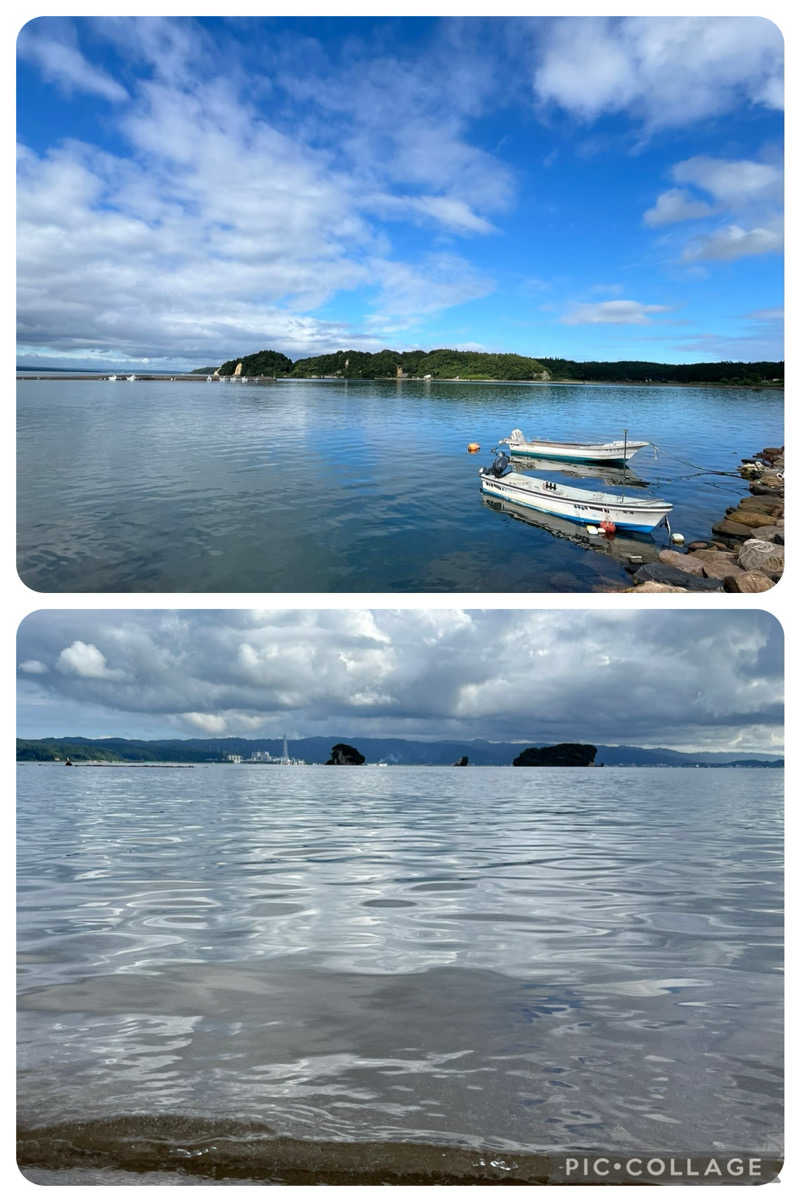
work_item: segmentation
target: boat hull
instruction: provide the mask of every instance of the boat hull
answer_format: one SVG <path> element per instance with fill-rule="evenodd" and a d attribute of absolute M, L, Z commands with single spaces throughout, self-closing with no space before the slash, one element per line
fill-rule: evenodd
<path fill-rule="evenodd" d="M 648 482 L 637 476 L 627 463 L 612 464 L 596 461 L 580 463 L 576 461 L 561 461 L 556 469 L 553 461 L 542 459 L 536 456 L 517 457 L 508 452 L 512 467 L 519 471 L 546 472 L 558 471 L 562 476 L 580 481 L 585 480 L 598 480 L 613 487 L 643 489 L 648 487 Z"/>
<path fill-rule="evenodd" d="M 516 521 L 547 533 L 553 537 L 567 540 L 580 547 L 604 555 L 624 564 L 641 564 L 657 560 L 660 549 L 651 532 L 638 532 L 630 530 L 618 530 L 613 538 L 606 538 L 602 532 L 595 534 L 589 533 L 590 527 L 553 515 L 535 511 L 504 499 L 482 494 L 482 505 L 496 513 L 502 514 Z"/>
<path fill-rule="evenodd" d="M 542 513 L 549 514 L 584 525 L 599 525 L 604 521 L 612 521 L 617 528 L 642 533 L 649 533 L 662 523 L 672 510 L 672 505 L 665 502 L 638 503 L 622 497 L 618 503 L 610 499 L 596 499 L 591 493 L 573 489 L 568 490 L 572 495 L 566 495 L 567 490 L 557 487 L 551 490 L 531 486 L 527 477 L 523 478 L 527 484 L 521 484 L 481 472 L 482 493 Z"/>
<path fill-rule="evenodd" d="M 513 456 L 532 457 L 554 461 L 624 466 L 639 450 L 648 445 L 646 442 L 636 442 L 615 444 L 575 446 L 541 443 L 512 442 L 508 440 L 500 440 L 507 445 L 509 454 Z"/>

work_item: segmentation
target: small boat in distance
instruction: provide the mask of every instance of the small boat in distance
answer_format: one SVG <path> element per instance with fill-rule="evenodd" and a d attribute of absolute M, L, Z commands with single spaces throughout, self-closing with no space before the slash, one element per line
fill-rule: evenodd
<path fill-rule="evenodd" d="M 108 377 L 109 382 L 110 381 L 116 381 L 117 379 L 117 375 L 113 374 Z"/>
<path fill-rule="evenodd" d="M 136 374 L 132 374 L 126 377 L 127 382 L 128 381 L 135 381 L 136 379 Z"/>
<path fill-rule="evenodd" d="M 528 441 L 520 429 L 515 429 L 508 438 L 501 439 L 499 443 L 508 445 L 509 453 L 515 456 L 533 456 L 544 459 L 590 463 L 625 464 L 641 449 L 649 445 L 646 441 L 627 440 L 627 433 L 624 439 L 599 444 L 550 441 Z"/>
<path fill-rule="evenodd" d="M 649 533 L 667 519 L 673 507 L 670 503 L 660 500 L 585 490 L 527 476 L 510 469 L 508 455 L 500 454 L 492 466 L 479 469 L 480 485 L 482 493 L 528 508 L 583 524 L 601 526 L 602 522 L 611 523 L 619 529 Z"/>

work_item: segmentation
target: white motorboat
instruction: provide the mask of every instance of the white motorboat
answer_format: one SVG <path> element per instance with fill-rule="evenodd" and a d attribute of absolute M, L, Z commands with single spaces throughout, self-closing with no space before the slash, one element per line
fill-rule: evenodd
<path fill-rule="evenodd" d="M 521 430 L 515 429 L 508 438 L 501 439 L 499 443 L 507 445 L 509 453 L 514 456 L 533 456 L 543 459 L 568 461 L 586 463 L 625 464 L 642 448 L 648 446 L 649 442 L 624 439 L 598 444 L 533 440 L 527 440 Z"/>
<path fill-rule="evenodd" d="M 577 488 L 524 475 L 509 468 L 507 456 L 501 454 L 491 467 L 480 468 L 480 486 L 483 493 L 539 512 L 546 513 L 585 525 L 595 525 L 599 527 L 604 523 L 612 523 L 619 529 L 643 532 L 651 532 L 667 518 L 673 507 L 669 502 L 644 497 L 619 495 Z"/>

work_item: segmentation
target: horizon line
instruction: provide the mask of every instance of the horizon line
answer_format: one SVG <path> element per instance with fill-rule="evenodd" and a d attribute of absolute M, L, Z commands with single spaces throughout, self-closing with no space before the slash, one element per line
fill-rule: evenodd
<path fill-rule="evenodd" d="M 17 735 L 15 740 L 32 742 L 80 740 L 99 741 L 118 741 L 142 743 L 154 743 L 173 742 L 177 743 L 200 742 L 211 744 L 233 741 L 252 743 L 268 741 L 282 743 L 285 735 L 272 735 L 252 736 L 228 734 L 218 736 L 188 735 L 133 736 L 123 735 Z M 456 743 L 460 744 L 475 743 L 494 745 L 511 744 L 534 747 L 559 745 L 555 743 L 538 743 L 532 740 L 510 737 L 502 739 L 489 739 L 478 736 L 465 737 L 445 736 L 348 735 L 342 737 L 363 742 L 379 740 L 412 743 Z M 755 755 L 776 758 L 785 758 L 784 747 L 779 751 L 745 751 L 726 748 L 712 749 L 693 748 L 686 750 L 663 744 L 625 743 L 598 743 L 597 748 L 627 748 L 644 751 L 668 751 L 683 755 L 734 755 L 744 758 Z M 290 744 L 315 739 L 326 741 L 340 737 L 332 735 L 300 735 L 287 738 Z"/>

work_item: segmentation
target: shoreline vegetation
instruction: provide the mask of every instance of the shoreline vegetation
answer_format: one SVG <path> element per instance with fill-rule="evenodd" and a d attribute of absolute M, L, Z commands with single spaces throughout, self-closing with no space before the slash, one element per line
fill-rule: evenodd
<path fill-rule="evenodd" d="M 561 358 L 535 358 L 514 354 L 498 354 L 442 348 L 430 351 L 398 351 L 386 349 L 375 353 L 347 350 L 295 360 L 269 348 L 219 364 L 172 375 L 165 372 L 137 374 L 136 380 L 189 380 L 205 376 L 217 381 L 240 377 L 251 382 L 296 379 L 448 381 L 490 383 L 604 383 L 618 385 L 715 385 L 723 387 L 783 388 L 785 364 L 781 361 L 736 362 L 730 361 L 671 364 L 642 361 L 593 361 L 579 362 Z M 17 372 L 49 372 L 40 379 L 102 379 L 104 374 L 20 366 Z"/>
<path fill-rule="evenodd" d="M 666 748 L 644 748 L 622 745 L 587 745 L 565 744 L 538 747 L 526 741 L 496 742 L 481 739 L 421 741 L 392 738 L 357 739 L 360 750 L 326 735 L 291 740 L 293 752 L 311 766 L 364 762 L 384 766 L 454 766 L 454 760 L 468 759 L 468 766 L 501 767 L 520 761 L 517 766 L 586 766 L 594 759 L 599 767 L 783 767 L 783 756 L 735 754 L 724 752 L 681 752 Z M 97 766 L 186 766 L 197 764 L 280 766 L 282 739 L 229 737 L 221 739 L 159 739 L 161 740 L 75 737 L 17 739 L 17 763 L 70 763 Z M 262 756 L 268 752 L 272 759 L 249 757 Z"/>
<path fill-rule="evenodd" d="M 239 375 L 300 378 L 385 379 L 441 379 L 465 381 L 549 381 L 663 383 L 718 383 L 757 385 L 783 383 L 783 364 L 771 362 L 746 363 L 662 364 L 643 361 L 579 362 L 558 358 L 536 358 L 515 354 L 502 354 L 441 348 L 430 351 L 397 351 L 387 349 L 374 353 L 345 350 L 293 361 L 286 356 L 268 349 L 227 361 L 215 369 L 220 377 Z"/>

